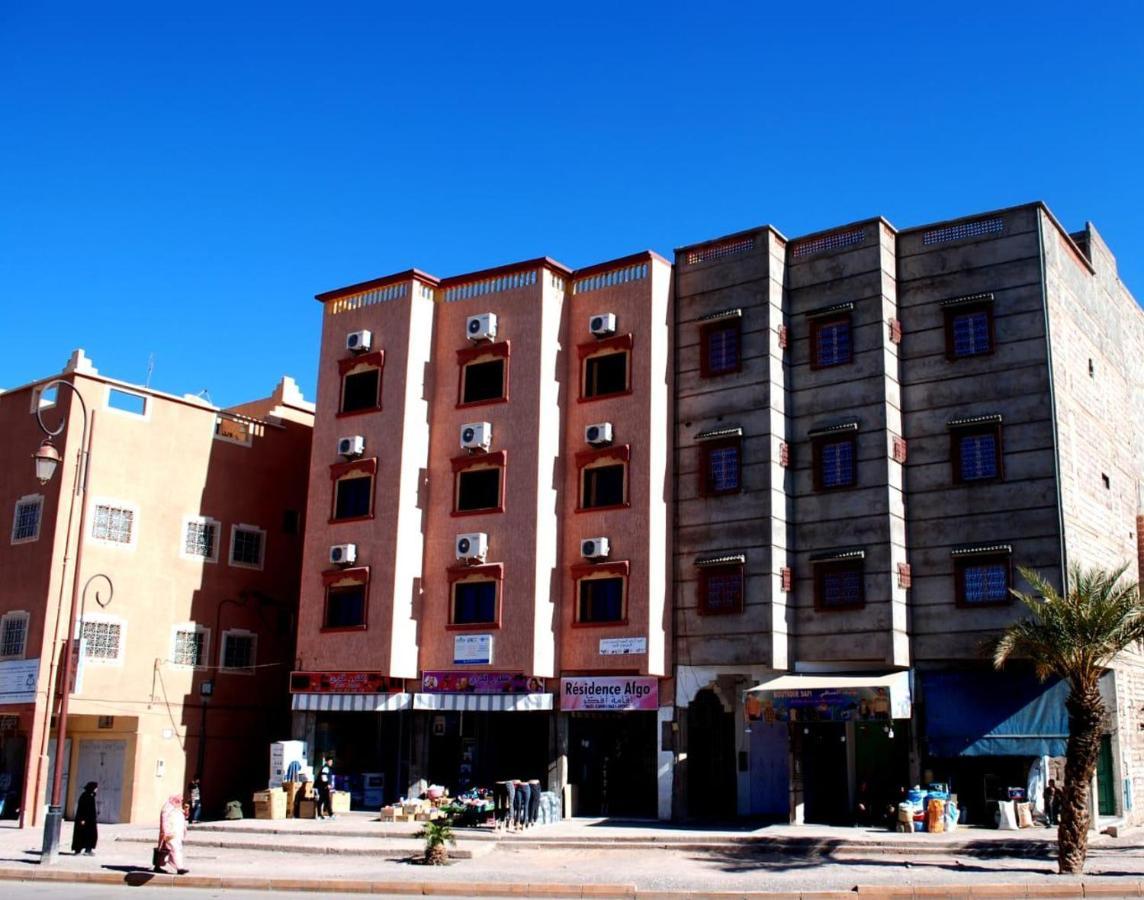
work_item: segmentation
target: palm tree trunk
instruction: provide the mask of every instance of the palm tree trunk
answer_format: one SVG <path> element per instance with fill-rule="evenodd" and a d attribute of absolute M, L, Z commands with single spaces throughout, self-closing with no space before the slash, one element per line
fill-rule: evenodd
<path fill-rule="evenodd" d="M 1074 684 L 1066 703 L 1069 719 L 1069 736 L 1067 744 L 1064 784 L 1061 790 L 1061 808 L 1058 832 L 1058 865 L 1061 874 L 1082 874 L 1085 862 L 1090 821 L 1089 808 L 1089 791 L 1099 752 L 1101 733 L 1107 715 L 1098 688 L 1094 685 L 1081 690 Z"/>

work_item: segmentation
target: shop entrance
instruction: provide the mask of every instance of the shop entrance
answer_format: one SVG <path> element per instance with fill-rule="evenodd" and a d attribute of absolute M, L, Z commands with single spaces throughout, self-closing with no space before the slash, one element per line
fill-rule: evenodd
<path fill-rule="evenodd" d="M 736 765 L 734 754 L 734 721 L 732 713 L 724 710 L 721 702 L 712 689 L 705 689 L 698 692 L 687 709 L 687 802 L 688 816 L 696 818 L 729 818 L 736 815 L 737 807 Z"/>
<path fill-rule="evenodd" d="M 320 766 L 320 758 L 328 753 L 334 757 L 335 783 L 338 789 L 350 791 L 351 808 L 364 808 L 375 812 L 381 804 L 395 801 L 406 788 L 398 774 L 405 757 L 400 748 L 406 741 L 407 722 L 403 721 L 404 711 L 388 712 L 349 712 L 319 713 L 316 725 L 315 744 L 308 762 L 316 768 Z"/>
<path fill-rule="evenodd" d="M 855 819 L 865 824 L 882 824 L 890 806 L 896 806 L 909 783 L 909 761 L 908 750 L 910 743 L 908 720 L 881 721 L 862 721 L 854 723 L 855 749 L 855 776 L 856 804 L 859 800 L 869 809 L 865 816 L 855 815 Z"/>
<path fill-rule="evenodd" d="M 24 733 L 0 729 L 0 818 L 12 819 L 18 817 L 24 788 L 24 769 L 27 750 L 27 739 Z"/>
<path fill-rule="evenodd" d="M 849 824 L 851 820 L 847 758 L 846 727 L 844 722 L 821 722 L 804 725 L 802 740 L 802 764 L 804 795 L 804 818 L 807 823 L 826 824 Z"/>
<path fill-rule="evenodd" d="M 610 816 L 640 818 L 655 818 L 657 814 L 657 795 L 655 762 L 656 746 L 656 713 L 652 711 L 626 711 L 622 712 L 569 712 L 569 780 L 575 789 L 572 816 Z"/>
<path fill-rule="evenodd" d="M 511 779 L 538 780 L 547 787 L 549 757 L 551 712 L 476 712 L 428 712 L 428 752 L 426 775 L 430 783 L 445 786 L 455 794 L 473 787 L 491 788 L 494 782 Z"/>

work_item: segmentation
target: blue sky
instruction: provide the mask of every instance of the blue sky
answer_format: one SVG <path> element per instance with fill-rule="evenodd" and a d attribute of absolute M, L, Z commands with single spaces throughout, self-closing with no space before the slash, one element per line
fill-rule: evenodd
<path fill-rule="evenodd" d="M 313 397 L 321 313 L 313 293 L 415 266 L 442 277 L 543 254 L 577 267 L 650 247 L 669 256 L 674 247 L 767 222 L 792 236 L 879 214 L 902 227 L 1043 198 L 1070 230 L 1092 219 L 1119 257 L 1123 281 L 1144 297 L 1144 54 L 1144 4 L 1008 3 L 558 4 L 214 3 L 0 3 L 0 386 L 13 386 L 58 370 L 73 346 L 83 346 L 107 375 L 142 383 L 154 353 L 153 387 L 177 393 L 205 390 L 222 406 L 263 395 L 287 372 Z"/>

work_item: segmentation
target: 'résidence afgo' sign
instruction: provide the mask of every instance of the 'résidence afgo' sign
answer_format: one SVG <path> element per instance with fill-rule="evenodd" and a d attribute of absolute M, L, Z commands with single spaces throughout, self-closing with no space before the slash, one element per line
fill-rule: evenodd
<path fill-rule="evenodd" d="M 560 708 L 564 711 L 615 711 L 656 710 L 658 706 L 658 679 L 653 677 L 610 676 L 562 677 L 560 691 Z"/>

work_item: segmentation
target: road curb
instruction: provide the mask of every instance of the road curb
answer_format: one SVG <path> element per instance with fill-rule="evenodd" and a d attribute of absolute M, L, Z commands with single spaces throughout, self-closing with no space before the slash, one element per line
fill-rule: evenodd
<path fill-rule="evenodd" d="M 953 898 L 1010 897 L 1014 898 L 1085 897 L 1144 897 L 1144 882 L 1136 880 L 1108 881 L 1087 880 L 1055 883 L 987 883 L 963 885 L 858 885 L 847 891 L 732 891 L 640 890 L 633 884 L 519 883 L 489 884 L 355 880 L 329 880 L 244 876 L 184 875 L 158 874 L 142 869 L 126 873 L 69 871 L 31 866 L 24 868 L 0 867 L 0 881 L 70 883 L 215 889 L 309 892 L 331 894 L 389 894 L 413 896 L 540 898 L 579 900 L 602 900 L 615 897 L 624 900 L 818 900 L 853 900 L 857 896 L 909 898 Z"/>

